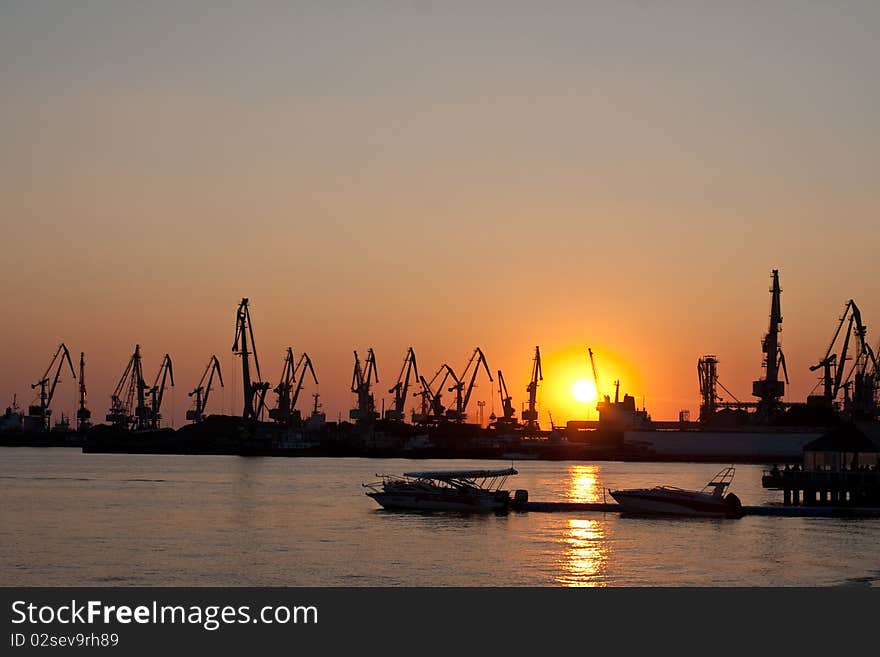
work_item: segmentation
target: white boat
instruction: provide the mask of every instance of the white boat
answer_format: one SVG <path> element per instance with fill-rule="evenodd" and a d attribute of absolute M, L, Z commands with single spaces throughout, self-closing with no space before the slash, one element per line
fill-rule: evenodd
<path fill-rule="evenodd" d="M 735 467 L 727 467 L 714 476 L 703 489 L 696 491 L 667 486 L 660 486 L 652 488 L 609 491 L 610 495 L 618 502 L 624 513 L 647 515 L 672 515 L 702 517 L 740 517 L 742 513 L 742 506 L 738 497 L 731 493 L 725 494 L 731 483 L 735 472 Z"/>
<path fill-rule="evenodd" d="M 431 471 L 406 473 L 402 476 L 381 475 L 381 481 L 363 485 L 370 490 L 365 493 L 387 510 L 433 510 L 479 512 L 504 511 L 510 507 L 511 499 L 510 491 L 503 488 L 508 477 L 518 473 L 512 468 L 494 470 Z M 526 495 L 525 491 L 517 491 L 518 498 Z"/>

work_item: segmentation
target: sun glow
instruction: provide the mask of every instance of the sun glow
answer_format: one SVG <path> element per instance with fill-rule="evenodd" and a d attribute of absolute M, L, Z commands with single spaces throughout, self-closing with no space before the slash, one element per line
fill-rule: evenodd
<path fill-rule="evenodd" d="M 575 400 L 581 403 L 589 403 L 595 401 L 597 398 L 597 393 L 595 385 L 592 381 L 585 379 L 577 380 L 572 388 L 572 394 Z"/>

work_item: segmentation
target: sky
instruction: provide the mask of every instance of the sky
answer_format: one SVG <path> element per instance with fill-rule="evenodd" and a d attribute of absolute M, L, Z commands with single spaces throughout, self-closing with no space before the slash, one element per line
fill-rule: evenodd
<path fill-rule="evenodd" d="M 744 400 L 761 369 L 760 341 L 768 325 L 770 269 L 781 270 L 784 347 L 792 381 L 787 399 L 801 401 L 817 381 L 808 368 L 822 357 L 847 299 L 856 299 L 876 346 L 880 313 L 877 248 L 880 243 L 880 86 L 878 80 L 880 4 L 873 2 L 172 2 L 12 1 L 0 3 L 0 269 L 6 318 L 0 349 L 0 406 L 17 394 L 23 406 L 59 342 L 86 353 L 90 407 L 100 420 L 135 343 L 142 344 L 148 380 L 170 352 L 177 384 L 163 414 L 179 425 L 210 354 L 219 355 L 227 382 L 208 411 L 238 411 L 241 388 L 231 351 L 236 304 L 249 296 L 263 374 L 275 382 L 288 344 L 312 356 L 327 417 L 348 414 L 353 350 L 376 349 L 382 393 L 393 385 L 408 346 L 414 346 L 422 370 L 431 375 L 445 360 L 460 371 L 475 346 L 483 347 L 493 374 L 501 368 L 519 409 L 537 344 L 545 357 L 541 421 L 596 417 L 592 405 L 574 402 L 569 390 L 577 379 L 592 379 L 585 349 L 594 349 L 603 393 L 615 378 L 659 420 L 698 408 L 697 358 L 716 353 L 722 383 Z M 68 376 L 58 385 L 55 414 L 74 411 L 77 390 Z M 473 394 L 498 412 L 501 405 L 487 380 Z"/>

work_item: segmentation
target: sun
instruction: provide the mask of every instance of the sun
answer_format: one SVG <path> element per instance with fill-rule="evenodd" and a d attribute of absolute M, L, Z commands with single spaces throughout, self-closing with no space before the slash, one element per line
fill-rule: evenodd
<path fill-rule="evenodd" d="M 597 400 L 597 393 L 595 385 L 592 381 L 585 379 L 580 380 L 576 381 L 572 389 L 572 394 L 575 400 L 582 403 L 588 403 Z"/>

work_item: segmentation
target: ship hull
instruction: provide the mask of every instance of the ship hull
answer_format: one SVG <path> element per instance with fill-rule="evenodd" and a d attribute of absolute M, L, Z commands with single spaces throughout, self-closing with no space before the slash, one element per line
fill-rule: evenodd
<path fill-rule="evenodd" d="M 624 435 L 625 446 L 659 458 L 714 458 L 726 460 L 761 459 L 773 460 L 778 459 L 801 460 L 804 445 L 822 435 L 825 431 L 821 429 L 798 430 L 712 431 L 665 431 L 661 430 L 627 431 Z"/>
<path fill-rule="evenodd" d="M 475 496 L 467 495 L 438 494 L 426 493 L 401 493 L 371 492 L 366 494 L 372 498 L 385 509 L 390 510 L 452 511 L 481 513 L 507 510 L 509 506 L 509 495 L 492 494 Z"/>

